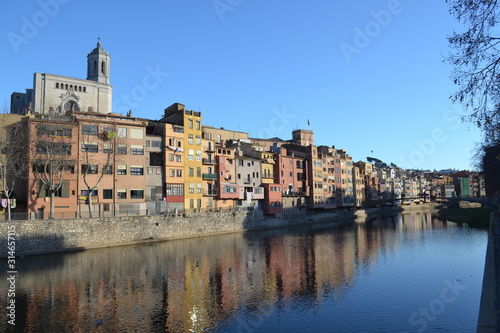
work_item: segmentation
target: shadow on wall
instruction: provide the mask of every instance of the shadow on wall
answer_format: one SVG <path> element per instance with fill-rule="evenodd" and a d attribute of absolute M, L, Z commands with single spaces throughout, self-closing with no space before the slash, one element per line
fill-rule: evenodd
<path fill-rule="evenodd" d="M 0 240 L 0 258 L 5 258 L 14 254 L 17 260 L 19 258 L 23 259 L 22 255 L 34 255 L 44 253 L 48 253 L 64 251 L 82 251 L 83 249 L 79 247 L 69 248 L 65 245 L 65 238 L 57 235 L 49 235 L 25 237 L 19 237 L 15 235 L 8 239 L 6 234 Z"/>

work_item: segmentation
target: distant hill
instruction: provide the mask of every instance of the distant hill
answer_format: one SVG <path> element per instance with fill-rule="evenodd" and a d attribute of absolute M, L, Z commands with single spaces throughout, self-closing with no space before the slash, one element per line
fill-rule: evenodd
<path fill-rule="evenodd" d="M 453 174 L 459 171 L 455 169 L 443 169 L 445 170 L 440 170 L 439 173 L 444 174 Z"/>

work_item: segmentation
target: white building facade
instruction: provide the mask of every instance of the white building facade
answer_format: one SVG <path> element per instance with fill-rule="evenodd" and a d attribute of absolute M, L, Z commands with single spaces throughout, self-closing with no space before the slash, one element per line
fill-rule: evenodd
<path fill-rule="evenodd" d="M 29 113 L 45 115 L 63 115 L 68 111 L 75 111 L 108 114 L 112 112 L 112 87 L 110 84 L 110 56 L 102 47 L 99 41 L 97 47 L 87 55 L 87 79 L 81 79 L 51 74 L 39 73 L 34 73 L 33 90 L 27 89 L 25 108 L 24 112 L 19 110 L 13 110 L 11 104 L 11 113 Z"/>

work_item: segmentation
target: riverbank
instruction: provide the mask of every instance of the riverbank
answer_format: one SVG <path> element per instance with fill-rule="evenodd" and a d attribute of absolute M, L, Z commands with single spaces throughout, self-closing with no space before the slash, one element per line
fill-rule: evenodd
<path fill-rule="evenodd" d="M 184 238 L 200 237 L 219 234 L 271 228 L 276 228 L 302 224 L 351 221 L 362 222 L 373 218 L 389 216 L 411 211 L 435 209 L 435 205 L 428 204 L 416 206 L 368 208 L 354 211 L 340 212 L 314 213 L 297 216 L 277 217 L 265 217 L 261 211 L 242 211 L 206 213 L 199 213 L 180 215 L 130 216 L 125 217 L 54 220 L 0 221 L 0 228 L 2 232 L 0 236 L 0 257 L 7 257 L 12 249 L 16 256 L 23 255 L 32 255 L 58 252 L 77 251 L 89 249 L 163 241 Z M 9 250 L 8 243 L 8 235 L 14 239 L 14 245 Z"/>
<path fill-rule="evenodd" d="M 467 223 L 470 227 L 479 228 L 489 228 L 491 215 L 492 210 L 488 208 L 476 207 L 469 208 L 453 207 L 445 207 L 439 210 L 439 216 L 444 219 L 457 223 Z"/>

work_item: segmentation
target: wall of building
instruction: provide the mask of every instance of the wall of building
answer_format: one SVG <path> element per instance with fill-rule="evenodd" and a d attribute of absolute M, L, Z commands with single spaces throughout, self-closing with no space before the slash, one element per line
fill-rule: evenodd
<path fill-rule="evenodd" d="M 45 114 L 52 112 L 62 114 L 70 109 L 65 108 L 67 102 L 71 101 L 77 104 L 73 110 L 74 111 L 106 113 L 111 113 L 112 90 L 111 86 L 107 84 L 92 81 L 50 74 L 34 73 L 34 113 Z"/>

